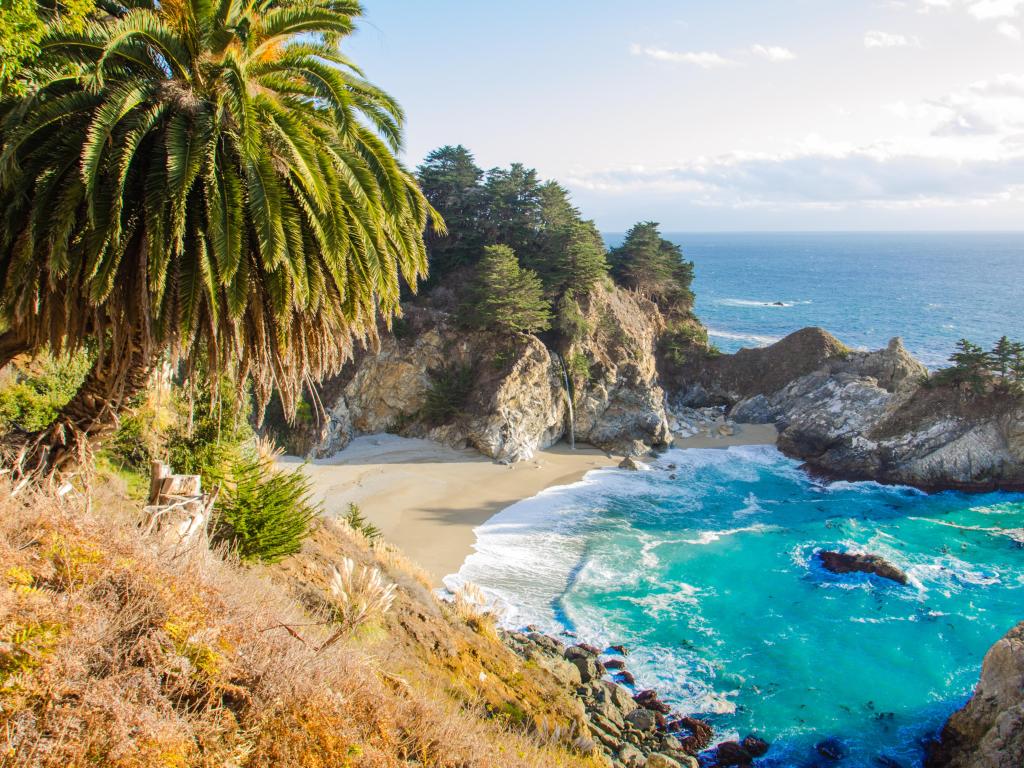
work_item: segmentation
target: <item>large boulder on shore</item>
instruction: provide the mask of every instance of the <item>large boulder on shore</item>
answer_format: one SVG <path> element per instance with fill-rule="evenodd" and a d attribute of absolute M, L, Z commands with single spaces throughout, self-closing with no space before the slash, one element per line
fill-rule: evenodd
<path fill-rule="evenodd" d="M 909 582 L 906 573 L 890 562 L 878 555 L 863 553 L 854 553 L 830 551 L 822 551 L 817 554 L 824 569 L 837 574 L 864 573 L 873 575 L 905 585 Z"/>
<path fill-rule="evenodd" d="M 950 717 L 942 730 L 939 741 L 930 748 L 925 764 L 926 768 L 1019 768 L 1024 765 L 1024 623 L 1020 623 L 995 644 L 985 656 L 979 683 L 967 705 Z"/>

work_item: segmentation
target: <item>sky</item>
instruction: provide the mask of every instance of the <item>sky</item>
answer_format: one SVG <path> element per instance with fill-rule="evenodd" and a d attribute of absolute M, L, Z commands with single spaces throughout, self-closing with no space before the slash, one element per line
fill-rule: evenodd
<path fill-rule="evenodd" d="M 599 0 L 433 0 L 364 0 L 366 15 L 346 50 L 372 81 L 397 97 L 407 113 L 404 161 L 415 167 L 432 148 L 464 143 L 484 169 L 520 161 L 571 189 L 577 205 L 605 231 L 622 231 L 637 220 L 657 220 L 665 231 L 1024 229 L 1024 0 L 634 0 L 628 3 Z"/>

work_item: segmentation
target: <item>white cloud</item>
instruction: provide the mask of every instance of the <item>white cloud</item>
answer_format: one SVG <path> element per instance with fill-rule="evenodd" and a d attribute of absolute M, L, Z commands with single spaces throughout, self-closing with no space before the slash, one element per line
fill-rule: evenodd
<path fill-rule="evenodd" d="M 687 197 L 692 204 L 738 209 L 749 208 L 825 208 L 836 210 L 858 207 L 897 209 L 958 205 L 984 205 L 1009 199 L 1024 201 L 1024 153 L 998 158 L 961 159 L 866 147 L 836 151 L 810 150 L 775 155 L 728 155 L 712 158 L 701 158 L 679 165 L 656 168 L 631 167 L 580 174 L 570 180 L 572 186 L 609 194 L 652 193 Z"/>
<path fill-rule="evenodd" d="M 1001 98 L 1024 99 L 1024 75 L 1017 75 L 1008 73 L 996 77 L 990 80 L 977 81 L 969 86 L 969 92 L 983 96 Z"/>
<path fill-rule="evenodd" d="M 977 2 L 971 2 L 967 7 L 968 13 L 978 20 L 986 20 L 1015 17 L 1020 13 L 1024 0 L 977 0 Z"/>
<path fill-rule="evenodd" d="M 999 33 L 1011 40 L 1017 41 L 1021 40 L 1022 34 L 1020 28 L 1009 22 L 1003 21 L 998 24 L 996 28 Z"/>
<path fill-rule="evenodd" d="M 918 11 L 922 13 L 927 13 L 933 10 L 948 10 L 952 8 L 953 4 L 952 0 L 920 0 Z"/>
<path fill-rule="evenodd" d="M 706 69 L 734 66 L 737 63 L 714 52 L 688 52 L 674 51 L 661 48 L 642 46 L 634 44 L 630 50 L 633 55 L 644 56 L 659 61 L 678 63 L 685 63 Z"/>
<path fill-rule="evenodd" d="M 869 49 L 874 48 L 920 47 L 920 41 L 917 37 L 874 30 L 866 33 L 864 37 L 864 46 Z"/>
<path fill-rule="evenodd" d="M 793 60 L 797 57 L 790 49 L 779 46 L 769 46 L 758 44 L 754 44 L 751 49 L 752 53 L 773 62 L 789 61 Z"/>

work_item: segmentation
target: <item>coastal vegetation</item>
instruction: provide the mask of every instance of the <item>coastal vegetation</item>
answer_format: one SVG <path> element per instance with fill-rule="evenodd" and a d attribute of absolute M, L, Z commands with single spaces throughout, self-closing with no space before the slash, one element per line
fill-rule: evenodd
<path fill-rule="evenodd" d="M 1024 394 L 1024 343 L 1012 341 L 1004 334 L 988 351 L 967 339 L 961 339 L 949 359 L 952 364 L 930 376 L 930 383 L 965 387 L 975 393 L 980 393 L 993 388 L 1003 393 Z"/>
<path fill-rule="evenodd" d="M 399 313 L 400 285 L 414 286 L 428 269 L 422 236 L 432 213 L 416 182 L 396 159 L 404 116 L 393 98 L 364 79 L 359 68 L 340 53 L 336 43 L 352 31 L 358 3 L 309 0 L 281 0 L 272 4 L 146 3 L 105 7 L 81 28 L 63 20 L 49 27 L 34 58 L 17 74 L 25 92 L 6 95 L 0 105 L 0 273 L 0 315 L 6 329 L 0 337 L 0 364 L 22 354 L 94 352 L 92 369 L 50 426 L 8 439 L 23 472 L 49 474 L 71 464 L 116 425 L 116 417 L 145 386 L 156 367 L 167 362 L 190 378 L 201 367 L 207 377 L 229 376 L 241 392 L 250 381 L 259 411 L 274 392 L 290 417 L 304 383 L 336 371 L 350 357 L 354 341 L 376 338 L 379 320 Z"/>

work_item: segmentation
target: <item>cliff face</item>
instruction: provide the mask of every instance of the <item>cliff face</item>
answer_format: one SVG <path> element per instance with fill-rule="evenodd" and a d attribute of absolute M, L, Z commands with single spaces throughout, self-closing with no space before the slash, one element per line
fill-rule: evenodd
<path fill-rule="evenodd" d="M 1018 768 L 1024 764 L 1024 623 L 1020 623 L 993 646 L 984 659 L 980 680 L 974 694 L 966 706 L 950 717 L 942 731 L 939 742 L 932 747 L 925 763 L 926 768 Z"/>
<path fill-rule="evenodd" d="M 973 397 L 949 388 L 921 386 L 928 370 L 910 356 L 897 338 L 886 349 L 870 352 L 851 351 L 823 330 L 806 328 L 769 347 L 742 352 L 710 362 L 695 375 L 693 384 L 677 395 L 682 401 L 699 404 L 728 403 L 731 418 L 740 421 L 776 424 L 780 431 L 779 448 L 789 455 L 805 460 L 809 468 L 830 476 L 911 485 L 929 490 L 953 488 L 975 490 L 1024 487 L 1024 403 L 1004 393 Z"/>
<path fill-rule="evenodd" d="M 470 446 L 499 461 L 515 462 L 530 459 L 538 449 L 547 448 L 569 433 L 569 395 L 571 391 L 576 439 L 610 451 L 638 452 L 670 440 L 663 393 L 658 383 L 653 351 L 663 323 L 655 305 L 621 289 L 597 286 L 582 306 L 587 330 L 563 360 L 533 335 L 508 336 L 459 328 L 448 308 L 411 305 L 398 334 L 384 336 L 378 350 L 364 352 L 335 379 L 324 385 L 322 399 L 326 418 L 295 428 L 278 427 L 279 436 L 290 450 L 320 458 L 337 453 L 356 435 L 383 432 L 429 438 L 457 447 Z"/>

